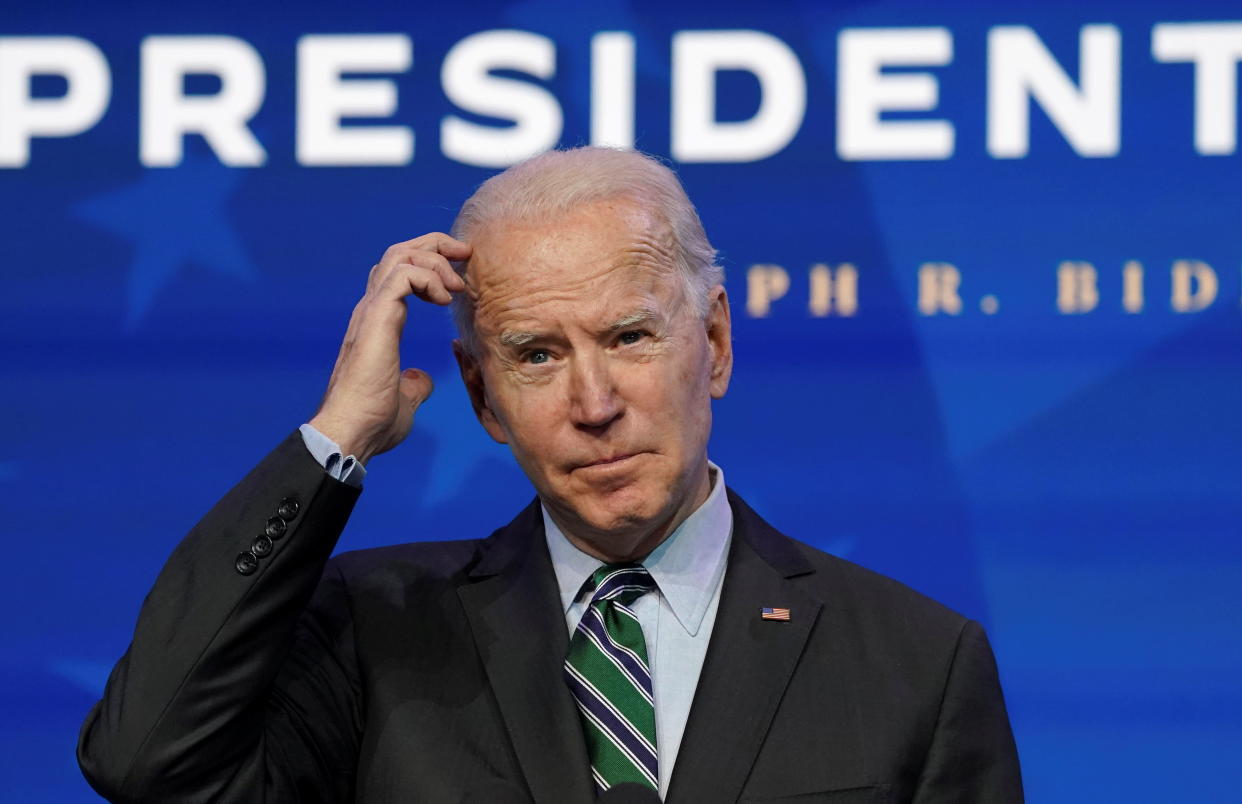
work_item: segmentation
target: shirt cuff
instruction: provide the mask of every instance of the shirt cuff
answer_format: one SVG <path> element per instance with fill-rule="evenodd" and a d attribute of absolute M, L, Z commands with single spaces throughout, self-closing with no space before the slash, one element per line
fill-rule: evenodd
<path fill-rule="evenodd" d="M 308 450 L 316 460 L 334 479 L 357 488 L 361 487 L 366 474 L 366 469 L 353 455 L 343 456 L 339 445 L 310 424 L 302 424 L 299 429 Z"/>

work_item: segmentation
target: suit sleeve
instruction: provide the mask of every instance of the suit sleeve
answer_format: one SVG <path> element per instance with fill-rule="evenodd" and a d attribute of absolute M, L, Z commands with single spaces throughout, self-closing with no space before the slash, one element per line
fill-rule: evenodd
<path fill-rule="evenodd" d="M 340 574 L 326 564 L 360 491 L 326 475 L 295 431 L 220 501 L 175 549 L 142 606 L 131 645 L 111 673 L 102 699 L 90 710 L 81 730 L 77 758 L 86 777 L 103 797 L 122 802 L 348 800 L 360 735 L 359 690 L 347 591 Z"/>
<path fill-rule="evenodd" d="M 1018 757 L 1000 685 L 994 656 L 982 626 L 969 620 L 960 632 L 954 657 L 948 675 L 935 731 L 913 800 L 919 804 L 962 804 L 966 802 L 985 804 L 1020 804 L 1024 801 Z"/>

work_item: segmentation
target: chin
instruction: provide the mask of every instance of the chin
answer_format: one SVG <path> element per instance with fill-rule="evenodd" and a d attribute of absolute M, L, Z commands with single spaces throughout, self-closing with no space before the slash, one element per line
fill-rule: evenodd
<path fill-rule="evenodd" d="M 639 484 L 615 491 L 591 496 L 575 509 L 586 524 L 599 531 L 625 531 L 652 525 L 668 514 L 667 491 L 647 484 Z"/>

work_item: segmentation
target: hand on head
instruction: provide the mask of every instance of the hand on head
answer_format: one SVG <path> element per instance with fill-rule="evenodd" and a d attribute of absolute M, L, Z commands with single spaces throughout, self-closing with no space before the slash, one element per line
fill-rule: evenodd
<path fill-rule="evenodd" d="M 455 351 L 474 410 L 489 435 L 508 446 L 559 526 L 583 549 L 605 560 L 627 559 L 651 550 L 705 499 L 710 489 L 706 450 L 711 427 L 711 400 L 725 395 L 732 367 L 731 324 L 721 271 L 692 205 L 670 169 L 636 152 L 602 148 L 584 148 L 539 155 L 487 180 L 464 204 L 453 227 L 469 244 L 436 232 L 390 247 L 371 273 L 366 293 L 355 309 L 321 409 L 310 422 L 362 462 L 401 443 L 411 429 L 413 413 L 432 391 L 429 376 L 413 368 L 402 371 L 398 351 L 409 294 L 443 306 L 468 287 L 449 262 L 469 260 L 469 305 L 462 308 Z"/>
<path fill-rule="evenodd" d="M 399 349 L 401 334 L 408 315 L 406 300 L 409 295 L 434 304 L 449 305 L 453 293 L 465 290 L 465 283 L 449 263 L 470 258 L 471 246 L 442 233 L 435 232 L 388 247 L 381 259 L 370 271 L 364 296 L 355 306 L 321 406 L 310 423 L 364 464 L 375 455 L 392 449 L 409 434 L 414 412 L 432 393 L 431 377 L 417 368 L 401 369 Z"/>

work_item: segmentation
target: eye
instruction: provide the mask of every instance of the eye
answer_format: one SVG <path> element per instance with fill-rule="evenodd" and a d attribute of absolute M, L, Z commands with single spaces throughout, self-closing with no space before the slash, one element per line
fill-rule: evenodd
<path fill-rule="evenodd" d="M 547 363 L 550 359 L 550 353 L 545 350 L 533 350 L 525 356 L 526 362 L 533 364 L 542 364 Z"/>
<path fill-rule="evenodd" d="M 625 345 L 631 345 L 640 341 L 647 333 L 643 331 L 632 330 L 622 333 L 619 337 L 619 342 Z"/>

